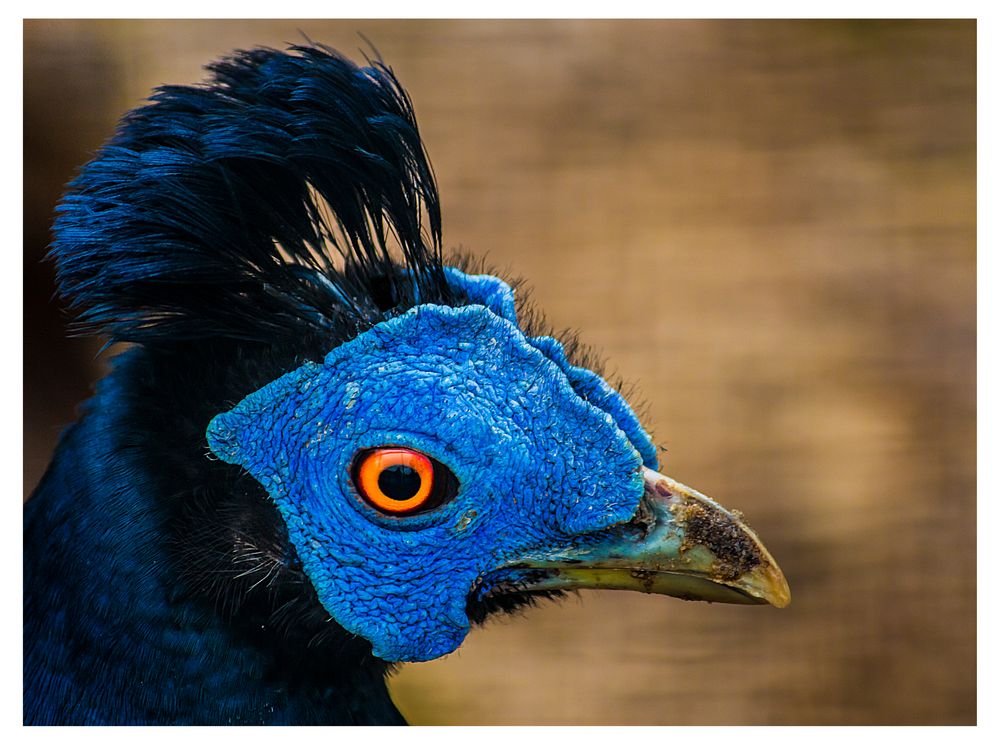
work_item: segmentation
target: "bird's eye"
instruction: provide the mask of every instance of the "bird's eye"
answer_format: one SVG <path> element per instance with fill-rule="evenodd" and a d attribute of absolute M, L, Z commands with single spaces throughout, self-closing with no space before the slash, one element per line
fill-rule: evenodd
<path fill-rule="evenodd" d="M 447 467 L 418 451 L 403 447 L 381 447 L 362 451 L 355 459 L 352 477 L 358 493 L 371 505 L 382 512 L 393 515 L 408 515 L 426 511 L 437 507 L 454 497 L 457 491 L 457 480 Z"/>

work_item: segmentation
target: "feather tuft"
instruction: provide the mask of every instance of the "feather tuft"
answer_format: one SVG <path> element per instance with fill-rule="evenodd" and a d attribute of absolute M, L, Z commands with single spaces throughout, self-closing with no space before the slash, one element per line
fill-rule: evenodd
<path fill-rule="evenodd" d="M 72 182 L 57 211 L 50 257 L 55 262 L 60 293 L 76 316 L 76 334 L 107 334 L 112 341 L 148 343 L 221 337 L 267 343 L 283 336 L 313 336 L 351 323 L 358 331 L 419 301 L 455 302 L 442 272 L 440 204 L 434 175 L 419 135 L 412 103 L 390 68 L 378 59 L 361 68 L 326 46 L 311 44 L 283 52 L 269 49 L 244 50 L 209 66 L 210 80 L 199 86 L 162 86 L 144 106 L 125 115 L 116 134 Z M 402 263 L 393 261 L 390 248 L 400 249 Z"/>

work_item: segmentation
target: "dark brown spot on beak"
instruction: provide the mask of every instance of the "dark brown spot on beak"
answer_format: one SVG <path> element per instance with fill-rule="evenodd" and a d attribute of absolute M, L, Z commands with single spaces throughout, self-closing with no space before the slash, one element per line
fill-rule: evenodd
<path fill-rule="evenodd" d="M 686 549 L 698 545 L 705 545 L 717 559 L 716 571 L 722 579 L 735 579 L 750 571 L 761 563 L 762 559 L 758 545 L 738 526 L 731 516 L 722 511 L 701 503 L 687 503 L 681 509 L 686 527 L 686 533 L 683 545 Z"/>

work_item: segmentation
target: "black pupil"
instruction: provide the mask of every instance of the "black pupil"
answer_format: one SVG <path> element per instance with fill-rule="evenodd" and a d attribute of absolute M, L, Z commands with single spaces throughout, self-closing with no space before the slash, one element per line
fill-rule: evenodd
<path fill-rule="evenodd" d="M 395 465 L 385 468 L 378 476 L 378 486 L 385 496 L 396 501 L 405 501 L 413 497 L 419 490 L 421 486 L 421 480 L 419 475 L 413 468 L 403 465 Z"/>

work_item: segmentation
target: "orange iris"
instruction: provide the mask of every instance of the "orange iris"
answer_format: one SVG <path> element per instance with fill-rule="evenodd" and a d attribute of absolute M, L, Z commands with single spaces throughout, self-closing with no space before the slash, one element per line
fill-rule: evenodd
<path fill-rule="evenodd" d="M 416 450 L 400 447 L 383 447 L 371 450 L 363 455 L 356 468 L 356 485 L 363 498 L 380 510 L 395 514 L 407 513 L 422 507 L 430 499 L 434 485 L 434 467 L 431 459 Z"/>

